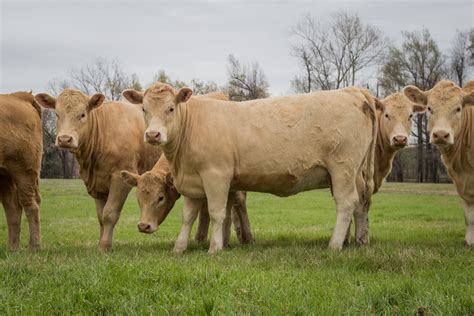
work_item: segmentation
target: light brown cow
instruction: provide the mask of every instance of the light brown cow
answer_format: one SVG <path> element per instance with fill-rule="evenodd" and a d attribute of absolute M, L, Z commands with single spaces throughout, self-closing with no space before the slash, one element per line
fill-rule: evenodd
<path fill-rule="evenodd" d="M 66 89 L 56 98 L 44 93 L 36 95 L 35 100 L 44 107 L 54 109 L 57 116 L 57 130 L 56 145 L 74 153 L 80 167 L 80 176 L 84 183 L 90 196 L 95 199 L 97 214 L 100 226 L 100 233 L 99 248 L 103 250 L 111 250 L 113 230 L 118 220 L 124 203 L 131 188 L 124 184 L 120 177 L 120 170 L 126 170 L 136 173 L 142 173 L 151 169 L 161 154 L 160 149 L 144 144 L 143 135 L 145 125 L 141 108 L 131 104 L 119 102 L 103 102 L 105 98 L 103 94 L 96 94 L 90 97 L 75 89 Z"/>
<path fill-rule="evenodd" d="M 143 233 L 153 234 L 165 219 L 173 207 L 180 195 L 174 186 L 169 164 L 163 154 L 152 170 L 148 171 L 141 175 L 136 174 L 126 171 L 122 171 L 121 175 L 124 182 L 133 187 L 137 187 L 137 197 L 140 208 L 140 222 L 138 225 L 138 230 Z M 253 238 L 250 229 L 250 225 L 246 208 L 246 194 L 240 191 L 233 193 L 232 199 L 234 203 L 232 210 L 232 217 L 238 238 L 241 243 L 245 244 L 253 242 Z M 204 204 L 199 213 L 199 225 L 195 239 L 199 242 L 203 242 L 207 240 L 209 221 L 209 215 L 207 207 L 207 203 Z M 230 228 L 224 232 L 224 246 L 228 246 Z"/>
<path fill-rule="evenodd" d="M 474 247 L 474 106 L 474 81 L 470 82 L 462 89 L 450 81 L 439 81 L 430 91 L 422 91 L 414 86 L 407 86 L 404 90 L 405 95 L 412 101 L 427 106 L 428 114 L 428 130 L 430 134 L 430 142 L 436 145 L 441 153 L 444 165 L 455 184 L 459 195 L 464 201 L 464 212 L 467 228 L 465 238 L 465 245 Z"/>
<path fill-rule="evenodd" d="M 377 128 L 374 99 L 367 91 L 355 88 L 241 102 L 190 99 L 192 91 L 186 87 L 177 91 L 167 84 L 155 83 L 143 93 L 132 90 L 125 90 L 123 96 L 133 103 L 142 103 L 148 127 L 144 136 L 149 143 L 159 145 L 170 163 L 175 185 L 178 191 L 184 195 L 183 224 L 174 249 L 178 253 L 186 249 L 192 224 L 207 197 L 212 228 L 212 234 L 209 252 L 214 253 L 223 248 L 223 222 L 231 206 L 227 202 L 229 191 L 255 191 L 271 193 L 280 196 L 289 196 L 299 192 L 327 186 L 331 182 L 337 210 L 335 229 L 329 245 L 333 249 L 341 249 L 355 209 L 361 210 L 373 191 L 373 155 Z M 356 186 L 357 178 L 362 173 L 364 177 L 363 188 Z"/>
<path fill-rule="evenodd" d="M 41 109 L 30 92 L 17 92 L 10 94 L 0 94 L 0 199 L 3 205 L 8 225 L 8 248 L 13 249 L 19 249 L 22 210 L 24 209 L 28 220 L 30 236 L 29 243 L 30 250 L 40 248 L 40 220 L 39 215 L 41 199 L 39 189 L 39 181 L 42 151 L 42 138 Z"/>

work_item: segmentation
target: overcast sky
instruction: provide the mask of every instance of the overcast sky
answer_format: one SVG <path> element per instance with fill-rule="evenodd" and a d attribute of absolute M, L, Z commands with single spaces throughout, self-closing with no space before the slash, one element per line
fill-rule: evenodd
<path fill-rule="evenodd" d="M 117 60 L 128 73 L 136 73 L 144 84 L 150 83 L 154 74 L 163 69 L 174 79 L 188 81 L 193 78 L 212 80 L 220 84 L 226 83 L 226 58 L 231 53 L 244 62 L 259 62 L 267 77 L 272 95 L 278 95 L 290 92 L 290 81 L 298 71 L 297 61 L 290 55 L 291 29 L 302 16 L 309 13 L 323 22 L 333 12 L 340 10 L 357 13 L 364 22 L 377 26 L 395 43 L 401 43 L 401 30 L 419 30 L 424 27 L 428 28 L 442 50 L 447 50 L 457 29 L 467 29 L 473 26 L 474 14 L 473 1 L 434 0 L 426 1 L 364 1 L 360 0 L 344 1 L 146 1 L 0 1 L 1 24 L 0 28 L 1 36 L 0 93 L 32 89 L 35 93 L 45 91 L 49 79 L 65 77 L 68 69 L 86 64 L 99 57 L 105 57 Z"/>

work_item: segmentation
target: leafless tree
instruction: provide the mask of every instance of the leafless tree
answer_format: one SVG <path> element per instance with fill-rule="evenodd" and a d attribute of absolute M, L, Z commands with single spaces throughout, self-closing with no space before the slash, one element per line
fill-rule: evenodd
<path fill-rule="evenodd" d="M 250 100 L 264 98 L 269 95 L 268 90 L 269 86 L 264 73 L 258 63 L 248 64 L 242 65 L 233 55 L 229 55 L 228 60 L 227 73 L 228 71 L 228 83 L 226 89 L 227 94 L 231 100 L 241 101 L 246 100 Z"/>
<path fill-rule="evenodd" d="M 379 29 L 371 25 L 363 23 L 357 14 L 351 14 L 344 12 L 339 12 L 332 15 L 330 21 L 326 23 L 318 23 L 312 16 L 307 15 L 294 27 L 292 32 L 296 38 L 296 42 L 292 47 L 292 55 L 298 59 L 303 70 L 303 74 L 295 78 L 292 83 L 295 90 L 299 92 L 307 92 L 318 89 L 327 90 L 356 84 L 357 74 L 365 68 L 375 65 L 380 61 L 388 45 L 388 41 Z"/>
<path fill-rule="evenodd" d="M 470 57 L 471 59 L 469 48 L 470 44 L 470 38 L 469 34 L 474 31 L 463 31 L 457 30 L 456 34 L 451 47 L 449 51 L 449 67 L 450 73 L 454 80 L 457 81 L 457 84 L 462 87 L 467 77 L 468 68 L 470 65 Z"/>
<path fill-rule="evenodd" d="M 211 81 L 209 81 L 205 82 L 198 79 L 192 79 L 189 86 L 193 91 L 193 94 L 198 95 L 206 94 L 211 92 L 215 92 L 221 90 L 215 82 Z"/>

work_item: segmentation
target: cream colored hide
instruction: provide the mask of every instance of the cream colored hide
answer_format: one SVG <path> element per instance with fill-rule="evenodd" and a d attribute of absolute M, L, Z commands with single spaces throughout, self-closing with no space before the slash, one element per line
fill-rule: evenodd
<path fill-rule="evenodd" d="M 458 194 L 464 201 L 464 212 L 467 228 L 465 238 L 465 244 L 470 247 L 474 246 L 474 106 L 474 81 L 471 81 L 462 89 L 450 81 L 441 81 L 428 91 L 422 91 L 414 86 L 407 86 L 404 90 L 405 95 L 412 101 L 427 106 L 428 114 L 428 130 L 430 134 L 430 142 L 436 145 L 441 153 L 443 162 L 449 174 L 456 186 Z"/>
<path fill-rule="evenodd" d="M 212 229 L 210 253 L 220 251 L 223 246 L 223 225 L 226 214 L 228 192 L 243 191 L 267 192 L 280 196 L 288 196 L 304 191 L 327 186 L 331 180 L 336 207 L 336 226 L 329 245 L 331 249 L 341 249 L 355 209 L 360 211 L 373 191 L 373 154 L 377 129 L 374 99 L 366 90 L 354 88 L 240 102 L 189 99 L 193 92 L 186 87 L 177 91 L 167 84 L 155 83 L 143 93 L 131 90 L 124 91 L 123 96 L 133 103 L 142 103 L 147 127 L 146 138 L 150 143 L 159 145 L 170 163 L 176 189 L 184 196 L 183 224 L 174 249 L 178 253 L 186 249 L 192 224 L 207 197 Z M 364 176 L 363 188 L 356 185 L 356 179 L 360 173 Z"/>
<path fill-rule="evenodd" d="M 33 94 L 26 92 L 17 92 L 9 94 L 0 94 L 0 198 L 5 212 L 8 229 L 8 248 L 12 250 L 18 249 L 20 244 L 21 217 L 24 209 L 29 225 L 29 249 L 34 250 L 40 248 L 40 216 L 39 216 L 41 200 L 39 189 L 39 181 L 42 153 L 42 134 L 41 109 L 34 99 Z"/>
<path fill-rule="evenodd" d="M 113 230 L 118 220 L 124 203 L 131 188 L 123 183 L 120 177 L 120 171 L 125 170 L 140 174 L 151 169 L 161 154 L 160 150 L 143 142 L 143 134 L 145 130 L 145 124 L 140 106 L 121 102 L 104 102 L 105 97 L 101 94 L 96 94 L 90 97 L 75 89 L 66 89 L 56 98 L 43 93 L 35 96 L 35 100 L 44 107 L 53 109 L 57 116 L 57 133 L 56 144 L 61 148 L 71 151 L 75 155 L 80 167 L 79 174 L 85 185 L 90 196 L 95 199 L 97 214 L 100 226 L 99 249 L 104 250 L 110 250 L 112 246 Z"/>

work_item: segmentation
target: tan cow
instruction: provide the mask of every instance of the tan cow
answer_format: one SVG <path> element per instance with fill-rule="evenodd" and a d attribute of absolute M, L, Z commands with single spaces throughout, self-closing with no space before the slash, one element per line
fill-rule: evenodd
<path fill-rule="evenodd" d="M 140 222 L 138 225 L 138 230 L 143 233 L 153 234 L 165 219 L 173 207 L 180 195 L 174 186 L 169 164 L 163 154 L 152 170 L 148 171 L 141 175 L 136 174 L 126 171 L 122 171 L 121 175 L 124 182 L 133 187 L 137 187 L 137 197 L 140 208 Z M 234 205 L 232 209 L 232 219 L 240 242 L 244 244 L 253 242 L 253 238 L 250 230 L 250 225 L 246 208 L 246 194 L 243 192 L 235 192 L 232 198 Z M 199 213 L 199 225 L 195 239 L 199 242 L 203 242 L 207 240 L 209 221 L 209 214 L 207 208 L 207 203 L 204 204 Z M 230 227 L 224 234 L 224 245 L 228 246 Z"/>
<path fill-rule="evenodd" d="M 450 81 L 439 81 L 430 91 L 422 91 L 414 86 L 407 86 L 404 90 L 405 95 L 412 101 L 427 106 L 428 114 L 428 130 L 430 134 L 430 142 L 436 145 L 441 153 L 444 165 L 455 184 L 459 195 L 464 201 L 464 212 L 467 228 L 465 238 L 465 245 L 474 247 L 474 106 L 474 81 L 470 82 L 462 89 Z"/>
<path fill-rule="evenodd" d="M 143 93 L 128 89 L 122 94 L 132 103 L 142 103 L 146 122 L 148 127 L 144 136 L 149 143 L 159 145 L 170 163 L 175 186 L 184 197 L 183 224 L 174 249 L 178 253 L 186 249 L 192 225 L 202 205 L 207 197 L 212 229 L 210 253 L 215 253 L 223 248 L 223 224 L 231 206 L 227 202 L 229 192 L 242 191 L 254 191 L 271 193 L 280 196 L 289 196 L 299 192 L 327 186 L 331 182 L 337 210 L 335 229 L 329 245 L 333 249 L 341 249 L 355 209 L 360 211 L 373 191 L 373 155 L 377 128 L 374 99 L 364 90 L 355 88 L 241 102 L 190 99 L 192 91 L 186 87 L 177 91 L 167 84 L 155 83 Z M 355 182 L 361 173 L 365 178 L 362 189 Z"/>
<path fill-rule="evenodd" d="M 130 190 L 129 186 L 123 183 L 120 177 L 120 170 L 126 170 L 140 174 L 151 169 L 161 154 L 160 150 L 144 143 L 143 136 L 145 125 L 141 108 L 129 103 L 115 102 L 104 102 L 105 97 L 101 94 L 96 94 L 90 97 L 75 89 L 66 89 L 56 98 L 44 93 L 36 95 L 35 100 L 44 107 L 54 109 L 57 116 L 57 129 L 56 146 L 73 152 L 80 166 L 80 176 L 84 183 L 90 196 L 95 199 L 97 214 L 100 226 L 100 233 L 99 248 L 103 250 L 111 250 L 113 230 L 118 220 L 124 203 Z"/>
<path fill-rule="evenodd" d="M 42 151 L 42 136 L 41 109 L 30 92 L 17 92 L 10 94 L 0 94 L 0 199 L 3 205 L 8 225 L 8 248 L 13 249 L 19 249 L 22 210 L 24 209 L 28 220 L 30 236 L 29 243 L 30 250 L 40 248 L 40 220 L 39 215 L 41 199 L 39 189 L 39 181 Z"/>

